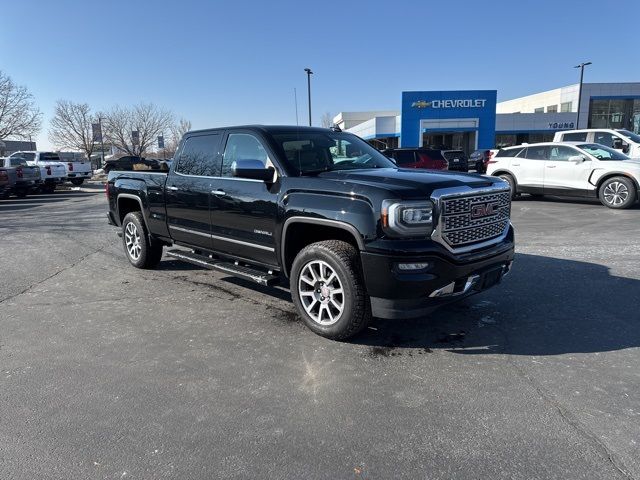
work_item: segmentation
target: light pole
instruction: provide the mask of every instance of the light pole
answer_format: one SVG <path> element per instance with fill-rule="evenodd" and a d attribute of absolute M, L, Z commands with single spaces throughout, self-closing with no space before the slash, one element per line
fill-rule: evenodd
<path fill-rule="evenodd" d="M 580 127 L 579 121 L 580 119 L 580 113 L 581 101 L 583 82 L 584 67 L 593 63 L 591 62 L 584 62 L 580 64 L 573 67 L 576 68 L 580 68 L 580 76 L 579 91 L 578 104 L 576 124 L 576 128 L 579 129 Z"/>
<path fill-rule="evenodd" d="M 312 126 L 311 99 L 310 82 L 311 75 L 314 73 L 309 69 L 309 68 L 305 68 L 304 70 L 307 74 L 308 86 L 308 104 L 309 122 L 309 126 Z"/>

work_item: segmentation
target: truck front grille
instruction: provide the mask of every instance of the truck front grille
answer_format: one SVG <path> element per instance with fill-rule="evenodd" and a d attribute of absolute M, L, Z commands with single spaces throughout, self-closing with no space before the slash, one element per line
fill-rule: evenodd
<path fill-rule="evenodd" d="M 510 214 L 510 193 L 505 191 L 478 194 L 443 198 L 441 204 L 439 234 L 442 240 L 454 250 L 464 247 L 472 247 L 476 244 L 484 243 L 502 236 L 508 230 Z"/>

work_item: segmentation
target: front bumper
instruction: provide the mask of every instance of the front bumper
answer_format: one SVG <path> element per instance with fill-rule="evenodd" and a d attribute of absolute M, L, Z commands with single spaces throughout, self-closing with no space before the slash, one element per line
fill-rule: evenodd
<path fill-rule="evenodd" d="M 456 258 L 432 254 L 413 256 L 390 256 L 365 252 L 360 252 L 367 291 L 370 296 L 373 315 L 380 318 L 393 319 L 414 318 L 424 316 L 440 306 L 480 292 L 499 283 L 504 275 L 509 272 L 514 256 L 513 233 L 511 229 L 509 234 L 503 242 L 487 250 L 486 256 L 475 255 L 467 261 Z M 405 272 L 398 269 L 398 263 L 428 263 L 429 267 L 418 272 Z"/>

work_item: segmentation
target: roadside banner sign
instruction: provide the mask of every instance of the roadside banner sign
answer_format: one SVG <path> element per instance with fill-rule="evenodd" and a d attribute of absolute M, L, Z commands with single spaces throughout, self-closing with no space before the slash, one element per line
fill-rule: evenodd
<path fill-rule="evenodd" d="M 140 140 L 140 136 L 139 131 L 135 130 L 134 129 L 131 133 L 132 143 L 134 145 L 139 145 Z"/>
<path fill-rule="evenodd" d="M 165 147 L 164 140 L 163 136 L 159 136 L 157 137 L 158 147 L 160 149 L 164 149 Z"/>
<path fill-rule="evenodd" d="M 99 123 L 92 123 L 92 134 L 93 142 L 100 142 L 102 141 L 102 137 L 101 124 Z"/>

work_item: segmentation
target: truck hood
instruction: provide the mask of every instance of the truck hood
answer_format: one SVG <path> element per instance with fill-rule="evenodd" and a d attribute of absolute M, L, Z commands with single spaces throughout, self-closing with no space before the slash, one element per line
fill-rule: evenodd
<path fill-rule="evenodd" d="M 440 171 L 416 169 L 402 169 L 384 168 L 382 169 L 340 170 L 321 173 L 317 177 L 327 180 L 332 180 L 354 185 L 358 185 L 383 189 L 394 192 L 402 198 L 419 197 L 429 196 L 435 190 L 443 188 L 461 187 L 482 188 L 504 182 L 500 178 L 447 171 Z"/>

